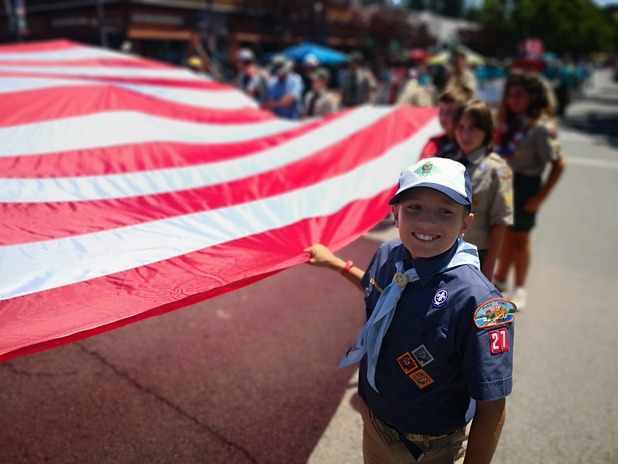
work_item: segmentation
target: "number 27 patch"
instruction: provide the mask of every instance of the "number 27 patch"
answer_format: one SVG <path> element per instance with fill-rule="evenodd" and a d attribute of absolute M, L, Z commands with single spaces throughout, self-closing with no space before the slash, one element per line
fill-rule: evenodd
<path fill-rule="evenodd" d="M 490 349 L 492 354 L 497 354 L 508 351 L 510 349 L 508 341 L 507 331 L 506 328 L 501 328 L 489 332 L 490 342 Z"/>

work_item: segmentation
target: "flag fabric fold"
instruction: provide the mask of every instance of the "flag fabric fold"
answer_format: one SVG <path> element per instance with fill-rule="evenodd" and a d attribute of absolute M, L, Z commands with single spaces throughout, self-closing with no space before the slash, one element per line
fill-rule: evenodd
<path fill-rule="evenodd" d="M 194 75 L 190 71 L 138 57 L 64 41 L 0 46 L 0 312 L 0 361 L 57 346 L 179 308 L 231 291 L 307 260 L 302 249 L 318 241 L 336 250 L 360 236 L 386 216 L 400 170 L 416 161 L 425 141 L 439 130 L 435 109 L 400 107 L 360 107 L 323 118 L 297 122 L 286 121 L 258 108 L 250 98 L 226 85 Z"/>

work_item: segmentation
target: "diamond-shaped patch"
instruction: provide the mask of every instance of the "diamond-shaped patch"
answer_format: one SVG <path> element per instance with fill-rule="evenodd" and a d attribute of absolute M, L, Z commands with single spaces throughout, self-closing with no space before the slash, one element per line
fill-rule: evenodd
<path fill-rule="evenodd" d="M 419 368 L 419 366 L 415 360 L 409 352 L 407 352 L 399 357 L 397 360 L 404 373 L 408 374 Z"/>
<path fill-rule="evenodd" d="M 422 389 L 435 382 L 424 370 L 420 369 L 420 370 L 416 371 L 409 375 L 409 376 L 416 384 L 420 389 Z"/>
<path fill-rule="evenodd" d="M 414 350 L 412 353 L 414 357 L 422 367 L 423 367 L 432 362 L 434 358 L 423 344 L 421 346 Z"/>

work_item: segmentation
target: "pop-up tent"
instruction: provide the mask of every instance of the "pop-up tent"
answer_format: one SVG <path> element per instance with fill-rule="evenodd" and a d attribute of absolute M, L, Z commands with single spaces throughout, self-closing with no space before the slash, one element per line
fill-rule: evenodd
<path fill-rule="evenodd" d="M 315 55 L 323 65 L 334 65 L 343 64 L 348 61 L 348 55 L 337 50 L 320 45 L 309 43 L 303 43 L 289 47 L 280 52 L 281 54 L 296 61 L 301 61 L 308 55 Z"/>

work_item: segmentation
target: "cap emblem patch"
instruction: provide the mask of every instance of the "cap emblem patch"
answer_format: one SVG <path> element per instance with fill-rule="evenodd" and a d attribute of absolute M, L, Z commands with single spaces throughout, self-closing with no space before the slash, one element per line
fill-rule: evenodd
<path fill-rule="evenodd" d="M 423 177 L 426 177 L 440 171 L 440 170 L 437 166 L 430 162 L 427 162 L 415 170 L 415 173 Z"/>

